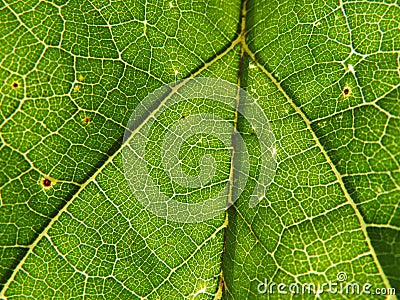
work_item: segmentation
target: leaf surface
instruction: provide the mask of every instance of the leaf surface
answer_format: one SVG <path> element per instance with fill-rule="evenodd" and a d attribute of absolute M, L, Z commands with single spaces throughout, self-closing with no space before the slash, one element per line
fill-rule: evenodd
<path fill-rule="evenodd" d="M 400 288 L 400 178 L 399 165 L 400 107 L 399 86 L 399 4 L 374 1 L 315 2 L 275 1 L 256 2 L 186 1 L 157 2 L 125 1 L 38 1 L 0 2 L 0 75 L 4 83 L 1 89 L 0 266 L 1 296 L 12 298 L 84 298 L 209 299 L 213 298 L 240 299 L 279 298 L 283 295 L 258 293 L 257 286 L 266 279 L 278 283 L 318 283 L 337 281 L 338 272 L 346 272 L 347 282 L 371 283 L 374 288 Z M 250 152 L 250 179 L 241 197 L 227 212 L 202 223 L 176 223 L 158 217 L 146 210 L 134 196 L 124 176 L 122 156 L 124 129 L 132 112 L 147 95 L 165 84 L 189 77 L 219 78 L 237 84 L 248 92 L 264 110 L 276 139 L 277 170 L 273 182 L 259 205 L 250 208 L 248 203 L 259 172 L 260 152 L 248 122 L 240 116 L 235 122 L 235 111 L 202 98 L 166 112 L 152 129 L 145 158 L 153 168 L 151 175 L 162 187 L 162 192 L 184 202 L 197 203 L 218 192 L 229 179 L 230 159 L 227 151 L 215 137 L 205 134 L 189 139 L 181 151 L 184 172 L 194 177 L 201 171 L 199 157 L 206 154 L 212 155 L 217 163 L 217 170 L 208 188 L 189 190 L 176 187 L 160 167 L 163 129 L 182 117 L 200 112 L 218 115 L 235 125 L 242 134 Z M 342 299 L 355 296 L 342 294 Z"/>

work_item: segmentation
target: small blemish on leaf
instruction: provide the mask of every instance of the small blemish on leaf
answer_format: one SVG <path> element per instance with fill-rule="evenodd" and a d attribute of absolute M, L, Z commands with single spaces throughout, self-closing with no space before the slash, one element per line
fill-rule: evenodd
<path fill-rule="evenodd" d="M 42 180 L 42 184 L 45 188 L 49 188 L 52 184 L 51 180 L 47 178 L 45 178 Z"/>
<path fill-rule="evenodd" d="M 81 75 L 80 75 L 78 79 L 80 82 L 83 82 L 85 78 Z"/>
<path fill-rule="evenodd" d="M 83 120 L 84 123 L 88 125 L 90 122 L 90 117 L 86 116 Z"/>
<path fill-rule="evenodd" d="M 17 89 L 19 87 L 19 83 L 17 82 L 13 82 L 12 84 L 12 88 Z"/>
<path fill-rule="evenodd" d="M 350 94 L 350 89 L 347 87 L 345 87 L 343 91 L 343 94 L 346 96 Z"/>
<path fill-rule="evenodd" d="M 78 92 L 81 90 L 81 86 L 80 85 L 76 85 L 74 89 L 77 93 Z"/>

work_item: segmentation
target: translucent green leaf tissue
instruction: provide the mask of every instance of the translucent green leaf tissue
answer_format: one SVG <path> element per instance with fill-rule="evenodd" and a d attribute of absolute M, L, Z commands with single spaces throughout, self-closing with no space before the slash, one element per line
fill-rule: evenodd
<path fill-rule="evenodd" d="M 0 279 L 0 299 L 395 299 L 400 289 L 400 7 L 397 1 L 218 1 L 118 1 L 56 0 L 2 1 L 0 5 Z"/>

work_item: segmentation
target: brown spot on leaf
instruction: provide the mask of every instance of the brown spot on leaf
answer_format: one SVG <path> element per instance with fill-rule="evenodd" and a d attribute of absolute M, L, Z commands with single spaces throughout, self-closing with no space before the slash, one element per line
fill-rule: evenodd
<path fill-rule="evenodd" d="M 90 122 L 90 117 L 86 116 L 83 120 L 83 121 L 85 124 L 89 124 Z"/>
<path fill-rule="evenodd" d="M 43 179 L 42 183 L 44 187 L 50 187 L 51 185 L 51 180 L 47 178 Z"/>
<path fill-rule="evenodd" d="M 13 88 L 15 89 L 19 87 L 19 83 L 17 82 L 13 82 L 12 85 Z"/>
<path fill-rule="evenodd" d="M 346 96 L 350 94 L 350 89 L 347 87 L 345 87 L 343 91 L 344 95 Z"/>

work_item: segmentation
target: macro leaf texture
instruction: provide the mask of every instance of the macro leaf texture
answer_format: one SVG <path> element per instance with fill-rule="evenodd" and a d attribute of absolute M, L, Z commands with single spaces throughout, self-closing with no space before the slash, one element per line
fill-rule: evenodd
<path fill-rule="evenodd" d="M 400 290 L 400 7 L 398 1 L 345 1 L 295 0 L 277 1 L 231 1 L 53 0 L 0 0 L 0 58 L 1 98 L 0 132 L 0 299 L 63 299 L 261 299 L 396 299 L 396 295 L 376 295 L 377 291 Z M 183 171 L 192 177 L 201 172 L 202 155 L 211 155 L 216 163 L 216 171 L 208 186 L 189 190 L 171 183 L 161 164 L 161 146 L 164 129 L 177 120 L 198 112 L 213 114 L 232 123 L 248 145 L 250 161 L 249 178 L 246 188 L 233 206 L 211 219 L 196 223 L 181 223 L 158 217 L 146 209 L 134 195 L 124 175 L 122 151 L 126 145 L 123 136 L 131 114 L 144 98 L 158 88 L 175 81 L 199 77 L 217 78 L 239 86 L 255 99 L 266 115 L 275 138 L 277 169 L 272 183 L 258 205 L 250 208 L 249 200 L 260 170 L 261 155 L 258 142 L 245 118 L 232 109 L 205 99 L 190 100 L 163 113 L 159 122 L 151 127 L 144 158 L 152 168 L 150 175 L 162 187 L 161 192 L 188 203 L 202 201 L 220 190 L 230 179 L 231 157 L 217 137 L 203 133 L 187 140 L 180 150 Z M 338 273 L 346 275 L 346 282 L 370 283 L 372 294 L 328 293 L 260 293 L 259 287 L 264 281 L 291 284 L 339 282 Z"/>

